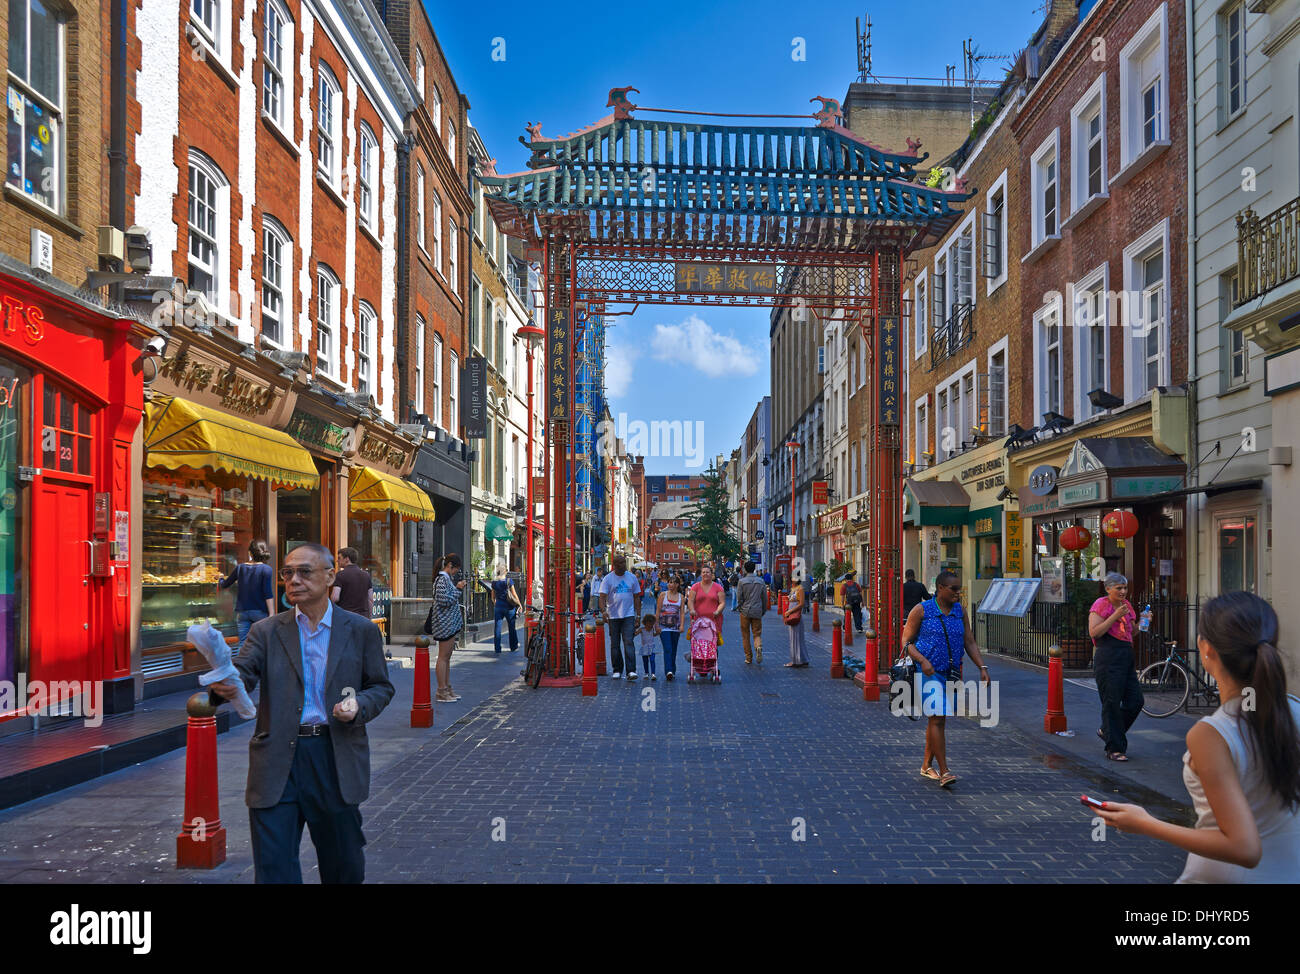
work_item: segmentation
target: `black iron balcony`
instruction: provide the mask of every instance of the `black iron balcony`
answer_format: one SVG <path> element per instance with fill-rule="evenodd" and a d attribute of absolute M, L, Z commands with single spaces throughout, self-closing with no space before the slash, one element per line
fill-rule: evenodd
<path fill-rule="evenodd" d="M 938 324 L 933 330 L 930 341 L 931 363 L 929 371 L 933 371 L 943 362 L 972 342 L 974 337 L 973 318 L 974 304 L 967 302 L 956 305 L 946 321 Z"/>
<path fill-rule="evenodd" d="M 1300 276 L 1300 198 L 1289 202 L 1266 216 L 1259 217 L 1249 207 L 1237 215 L 1238 238 L 1238 269 L 1237 290 L 1234 306 L 1240 306 L 1291 280 Z"/>

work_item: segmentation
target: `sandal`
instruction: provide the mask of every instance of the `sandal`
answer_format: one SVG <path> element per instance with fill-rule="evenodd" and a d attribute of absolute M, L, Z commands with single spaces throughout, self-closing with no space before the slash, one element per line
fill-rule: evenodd
<path fill-rule="evenodd" d="M 958 780 L 958 776 L 949 771 L 941 776 L 939 780 L 941 787 L 947 787 Z"/>
<path fill-rule="evenodd" d="M 1121 752 L 1107 752 L 1106 757 L 1110 760 L 1120 762 L 1127 762 L 1129 760 L 1125 753 Z"/>
<path fill-rule="evenodd" d="M 1105 741 L 1105 735 L 1102 729 L 1098 729 L 1097 734 L 1098 738 Z"/>
<path fill-rule="evenodd" d="M 936 769 L 932 767 L 921 768 L 920 772 L 921 776 L 936 781 L 940 781 L 940 776 Z"/>

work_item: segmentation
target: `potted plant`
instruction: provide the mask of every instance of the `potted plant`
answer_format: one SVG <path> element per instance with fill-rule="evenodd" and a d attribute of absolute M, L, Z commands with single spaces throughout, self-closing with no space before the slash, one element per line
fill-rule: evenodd
<path fill-rule="evenodd" d="M 1093 643 L 1088 631 L 1089 610 L 1099 595 L 1100 584 L 1092 579 L 1076 577 L 1069 579 L 1067 600 L 1062 605 L 1057 634 L 1062 653 L 1063 666 L 1068 669 L 1082 669 L 1091 666 Z"/>

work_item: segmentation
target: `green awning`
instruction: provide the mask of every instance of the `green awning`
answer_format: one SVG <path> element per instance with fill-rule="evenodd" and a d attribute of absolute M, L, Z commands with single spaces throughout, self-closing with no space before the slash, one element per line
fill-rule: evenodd
<path fill-rule="evenodd" d="M 494 515 L 490 515 L 486 518 L 485 527 L 485 535 L 490 540 L 511 540 L 513 537 L 513 532 L 507 524 L 505 520 L 500 517 Z"/>

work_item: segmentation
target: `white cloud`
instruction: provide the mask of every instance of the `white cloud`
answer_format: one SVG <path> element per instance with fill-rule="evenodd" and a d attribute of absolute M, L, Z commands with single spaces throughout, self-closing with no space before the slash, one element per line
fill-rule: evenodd
<path fill-rule="evenodd" d="M 697 316 L 691 315 L 685 322 L 675 325 L 657 324 L 650 343 L 655 360 L 673 362 L 697 369 L 710 377 L 754 375 L 759 369 L 759 356 L 754 349 L 745 345 L 732 334 L 722 334 L 714 331 L 709 324 Z"/>
<path fill-rule="evenodd" d="M 614 345 L 607 345 L 604 377 L 606 397 L 612 398 L 621 398 L 628 392 L 632 381 L 635 361 L 639 356 L 639 351 Z"/>

